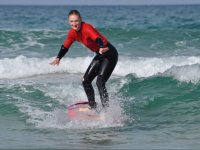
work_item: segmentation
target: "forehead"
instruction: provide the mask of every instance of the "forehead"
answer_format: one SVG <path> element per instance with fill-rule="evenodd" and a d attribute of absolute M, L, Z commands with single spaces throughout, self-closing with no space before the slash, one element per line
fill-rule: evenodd
<path fill-rule="evenodd" d="M 79 16 L 75 14 L 71 14 L 69 17 L 69 20 L 79 20 L 81 18 Z"/>

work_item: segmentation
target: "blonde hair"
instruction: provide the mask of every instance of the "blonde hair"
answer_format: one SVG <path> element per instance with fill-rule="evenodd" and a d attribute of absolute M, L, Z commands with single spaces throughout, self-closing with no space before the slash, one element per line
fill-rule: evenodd
<path fill-rule="evenodd" d="M 68 15 L 68 19 L 70 15 L 77 15 L 82 21 L 82 18 L 78 10 L 71 10 Z"/>

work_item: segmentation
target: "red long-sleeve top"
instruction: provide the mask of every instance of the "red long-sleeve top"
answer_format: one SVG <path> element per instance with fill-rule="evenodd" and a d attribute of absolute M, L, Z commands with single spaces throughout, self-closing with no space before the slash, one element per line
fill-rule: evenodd
<path fill-rule="evenodd" d="M 74 41 L 77 41 L 81 43 L 87 47 L 92 51 L 94 52 L 98 51 L 100 47 L 99 46 L 96 42 L 97 38 L 101 38 L 103 43 L 103 45 L 107 45 L 108 41 L 105 37 L 101 34 L 91 25 L 84 22 L 82 22 L 81 27 L 79 31 L 73 30 L 75 29 L 70 29 L 66 38 L 66 39 L 63 44 L 65 48 L 70 48 L 70 47 Z"/>

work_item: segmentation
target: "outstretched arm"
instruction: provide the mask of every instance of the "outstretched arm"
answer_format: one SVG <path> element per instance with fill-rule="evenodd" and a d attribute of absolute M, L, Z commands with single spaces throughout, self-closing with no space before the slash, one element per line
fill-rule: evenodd
<path fill-rule="evenodd" d="M 68 52 L 68 48 L 65 48 L 64 45 L 62 45 L 59 52 L 57 56 L 50 64 L 53 65 L 59 65 L 60 63 L 60 61 L 64 55 Z"/>
<path fill-rule="evenodd" d="M 59 65 L 60 61 L 68 51 L 68 50 L 74 41 L 75 40 L 73 36 L 73 30 L 69 31 L 65 41 L 64 42 L 64 43 L 61 47 L 59 52 L 57 56 L 50 64 L 53 65 Z"/>

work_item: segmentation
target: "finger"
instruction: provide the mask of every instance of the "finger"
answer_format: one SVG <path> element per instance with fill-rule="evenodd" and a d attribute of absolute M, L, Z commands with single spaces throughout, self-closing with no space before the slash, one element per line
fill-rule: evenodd
<path fill-rule="evenodd" d="M 55 61 L 54 61 L 49 64 L 54 65 L 55 65 Z"/>

